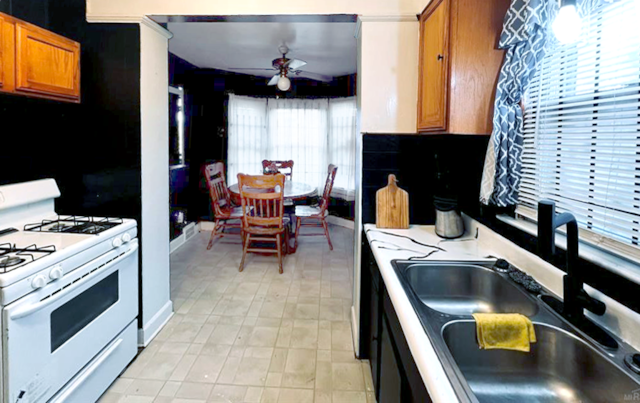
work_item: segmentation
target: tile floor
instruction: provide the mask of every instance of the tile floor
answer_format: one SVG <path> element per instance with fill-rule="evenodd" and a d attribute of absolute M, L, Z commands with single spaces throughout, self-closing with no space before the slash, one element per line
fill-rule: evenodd
<path fill-rule="evenodd" d="M 102 403 L 120 402 L 133 403 L 263 402 L 320 403 L 329 402 L 370 403 L 375 401 L 368 363 L 354 358 L 350 321 L 352 299 L 353 231 L 335 226 L 330 229 L 335 250 L 330 251 L 324 237 L 301 238 L 298 252 L 285 258 L 284 274 L 278 274 L 276 257 L 251 254 L 242 273 L 237 272 L 242 252 L 239 239 L 227 238 L 218 241 L 210 251 L 205 250 L 209 234 L 203 232 L 171 256 L 171 291 L 175 314 L 159 334 L 114 383 L 101 399 Z"/>

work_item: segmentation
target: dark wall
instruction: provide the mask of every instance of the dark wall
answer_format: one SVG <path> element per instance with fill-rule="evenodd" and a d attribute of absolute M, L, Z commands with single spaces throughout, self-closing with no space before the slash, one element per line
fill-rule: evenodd
<path fill-rule="evenodd" d="M 212 213 L 206 188 L 202 180 L 200 170 L 203 164 L 211 160 L 219 160 L 226 161 L 227 147 L 227 111 L 228 95 L 232 93 L 237 95 L 271 97 L 297 97 L 312 98 L 343 97 L 355 95 L 355 75 L 338 78 L 332 82 L 326 83 L 300 78 L 292 78 L 292 89 L 284 93 L 279 91 L 273 86 L 267 86 L 268 79 L 264 78 L 212 69 L 201 69 L 170 53 L 169 60 L 170 80 L 173 85 L 183 85 L 185 92 L 185 104 L 188 117 L 185 133 L 187 168 L 183 169 L 188 172 L 188 185 L 183 192 L 174 199 L 174 206 L 187 209 L 189 221 L 208 220 L 212 219 Z M 353 210 L 346 206 L 347 211 Z"/>
<path fill-rule="evenodd" d="M 418 135 L 414 134 L 396 135 L 366 134 L 363 139 L 363 194 L 362 217 L 364 223 L 375 223 L 375 201 L 376 191 L 387 185 L 388 174 L 395 174 L 399 182 L 399 187 L 407 191 L 409 195 L 410 224 L 435 224 L 435 210 L 433 204 L 433 196 L 441 187 L 435 177 L 438 170 L 451 173 L 447 182 L 453 186 L 452 191 L 458 195 L 462 211 L 474 214 L 479 212 L 479 192 L 485 153 L 490 136 L 446 135 Z"/>
<path fill-rule="evenodd" d="M 50 177 L 56 178 L 62 194 L 56 203 L 57 212 L 64 214 L 84 214 L 128 217 L 140 220 L 141 207 L 140 150 L 140 67 L 139 28 L 137 24 L 87 24 L 85 14 L 85 0 L 1 0 L 0 10 L 77 41 L 81 43 L 81 104 L 74 104 L 0 93 L 0 118 L 3 122 L 2 143 L 0 150 L 0 185 Z"/>

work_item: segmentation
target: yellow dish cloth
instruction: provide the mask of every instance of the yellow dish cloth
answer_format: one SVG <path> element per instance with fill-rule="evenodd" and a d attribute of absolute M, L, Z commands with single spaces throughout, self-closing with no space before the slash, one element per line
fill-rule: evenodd
<path fill-rule="evenodd" d="M 472 315 L 476 321 L 477 336 L 478 344 L 481 349 L 505 349 L 526 352 L 530 352 L 530 343 L 535 343 L 536 339 L 534 327 L 530 319 L 521 314 L 498 314 L 476 313 Z"/>

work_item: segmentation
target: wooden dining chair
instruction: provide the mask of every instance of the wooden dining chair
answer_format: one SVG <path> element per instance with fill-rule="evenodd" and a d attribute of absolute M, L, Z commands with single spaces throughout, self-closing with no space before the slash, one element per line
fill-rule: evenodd
<path fill-rule="evenodd" d="M 319 201 L 319 206 L 296 206 L 295 211 L 295 216 L 297 217 L 295 237 L 295 244 L 294 249 L 297 248 L 298 238 L 301 227 L 322 227 L 325 233 L 315 233 L 303 234 L 303 236 L 326 236 L 330 250 L 333 250 L 327 223 L 328 209 L 329 201 L 338 167 L 332 164 L 328 166 L 328 173 L 322 197 Z"/>
<path fill-rule="evenodd" d="M 284 188 L 285 178 L 284 174 L 253 176 L 238 173 L 238 184 L 241 198 L 242 210 L 242 229 L 244 241 L 242 259 L 240 264 L 239 271 L 243 270 L 247 252 L 272 253 L 278 254 L 279 274 L 283 274 L 283 256 L 288 249 L 289 235 L 287 228 L 288 220 L 284 214 Z M 276 249 L 269 249 L 261 245 L 251 248 L 251 242 L 274 243 Z"/>
<path fill-rule="evenodd" d="M 229 234 L 224 231 L 229 228 L 241 228 L 242 211 L 241 207 L 234 207 L 231 203 L 229 191 L 226 184 L 224 166 L 223 162 L 214 162 L 203 165 L 203 175 L 206 180 L 213 212 L 214 212 L 214 225 L 208 245 L 207 250 L 211 249 L 215 240 Z"/>
<path fill-rule="evenodd" d="M 294 162 L 293 160 L 282 161 L 276 160 L 266 160 L 266 159 L 262 161 L 263 169 L 263 174 L 267 174 L 271 166 L 275 166 L 277 171 L 284 174 L 288 180 L 292 180 L 292 174 L 293 170 Z"/>

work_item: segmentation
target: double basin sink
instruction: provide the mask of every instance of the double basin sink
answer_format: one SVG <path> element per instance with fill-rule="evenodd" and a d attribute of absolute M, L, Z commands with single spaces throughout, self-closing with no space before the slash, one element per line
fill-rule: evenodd
<path fill-rule="evenodd" d="M 489 403 L 510 402 L 591 402 L 596 403 L 633 401 L 634 397 L 640 401 L 640 376 L 627 368 L 624 362 L 625 356 L 634 352 L 631 347 L 620 341 L 617 349 L 608 349 L 599 345 L 547 307 L 540 297 L 546 293 L 531 294 L 510 279 L 508 275 L 494 271 L 492 262 L 435 262 L 393 261 L 392 264 L 431 342 L 460 401 Z M 529 353 L 504 350 L 480 350 L 477 343 L 475 323 L 471 313 L 521 313 L 533 320 L 537 339 Z"/>

